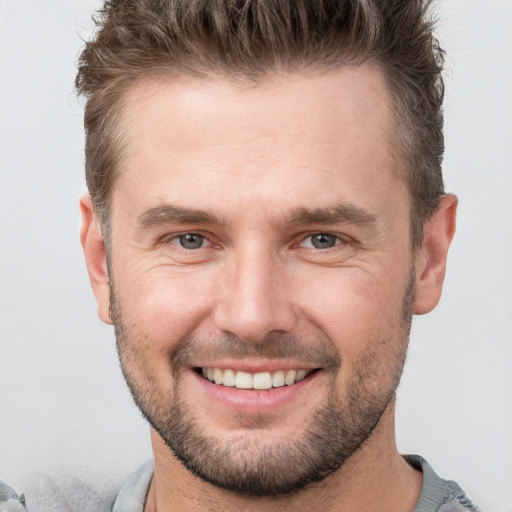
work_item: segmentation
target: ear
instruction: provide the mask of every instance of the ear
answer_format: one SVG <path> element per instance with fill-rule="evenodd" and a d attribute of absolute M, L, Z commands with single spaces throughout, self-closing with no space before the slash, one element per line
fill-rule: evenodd
<path fill-rule="evenodd" d="M 454 235 L 456 224 L 456 213 L 458 201 L 455 195 L 449 194 L 441 199 L 438 208 L 429 221 L 424 224 L 423 246 L 417 250 L 415 262 L 416 266 L 416 282 L 414 306 L 413 311 L 418 315 L 427 313 L 434 309 L 440 300 L 446 268 L 447 255 L 450 244 Z"/>
<path fill-rule="evenodd" d="M 108 271 L 107 267 L 105 243 L 94 211 L 91 197 L 88 193 L 80 199 L 80 206 L 82 218 L 81 232 L 80 236 L 92 289 L 98 304 L 98 314 L 101 320 L 108 324 L 112 323 L 110 312 L 110 291 Z"/>

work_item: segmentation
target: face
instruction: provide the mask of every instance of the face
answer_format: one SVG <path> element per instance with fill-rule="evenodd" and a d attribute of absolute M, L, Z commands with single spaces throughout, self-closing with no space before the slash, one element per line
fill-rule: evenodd
<path fill-rule="evenodd" d="M 138 405 L 160 436 L 188 469 L 206 481 L 235 492 L 250 495 L 277 495 L 293 492 L 336 471 L 369 438 L 393 399 L 405 358 L 412 309 L 415 274 L 410 238 L 410 199 L 406 185 L 400 180 L 390 141 L 392 126 L 389 99 L 379 71 L 370 67 L 353 67 L 322 75 L 274 77 L 254 86 L 237 85 L 220 79 L 153 81 L 140 84 L 128 93 L 123 122 L 127 142 L 122 170 L 112 194 L 110 272 L 112 311 L 123 372 Z M 102 318 L 109 320 L 108 297 L 98 293 Z"/>

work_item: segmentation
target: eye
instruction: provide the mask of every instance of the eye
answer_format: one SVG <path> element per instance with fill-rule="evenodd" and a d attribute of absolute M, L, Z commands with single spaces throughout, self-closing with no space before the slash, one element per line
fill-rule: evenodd
<path fill-rule="evenodd" d="M 311 247 L 317 249 L 328 249 L 333 247 L 337 245 L 341 241 L 338 237 L 334 235 L 323 233 L 316 233 L 306 238 L 303 243 L 307 247 Z"/>
<path fill-rule="evenodd" d="M 177 236 L 174 240 L 179 245 L 183 248 L 189 250 L 198 249 L 202 247 L 206 244 L 207 240 L 203 235 L 195 233 L 188 233 Z"/>

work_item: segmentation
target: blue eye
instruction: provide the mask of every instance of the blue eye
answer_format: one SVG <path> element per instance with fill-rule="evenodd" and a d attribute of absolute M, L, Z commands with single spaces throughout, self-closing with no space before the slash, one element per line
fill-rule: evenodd
<path fill-rule="evenodd" d="M 189 233 L 181 235 L 177 238 L 178 243 L 185 249 L 191 250 L 200 248 L 204 245 L 205 241 L 205 237 L 199 234 L 195 233 Z"/>
<path fill-rule="evenodd" d="M 307 238 L 310 240 L 310 245 L 316 249 L 328 249 L 333 247 L 337 245 L 339 239 L 334 235 L 327 234 L 323 233 L 317 233 Z"/>

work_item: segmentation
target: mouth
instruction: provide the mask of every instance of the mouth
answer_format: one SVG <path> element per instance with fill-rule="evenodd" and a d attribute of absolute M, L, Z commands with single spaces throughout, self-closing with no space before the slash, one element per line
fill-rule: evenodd
<path fill-rule="evenodd" d="M 303 380 L 310 375 L 320 370 L 318 369 L 306 369 L 302 368 L 285 370 L 267 371 L 252 373 L 244 371 L 238 371 L 231 369 L 226 369 L 206 367 L 195 368 L 195 371 L 205 379 L 219 386 L 230 387 L 246 390 L 267 390 L 295 384 Z"/>

